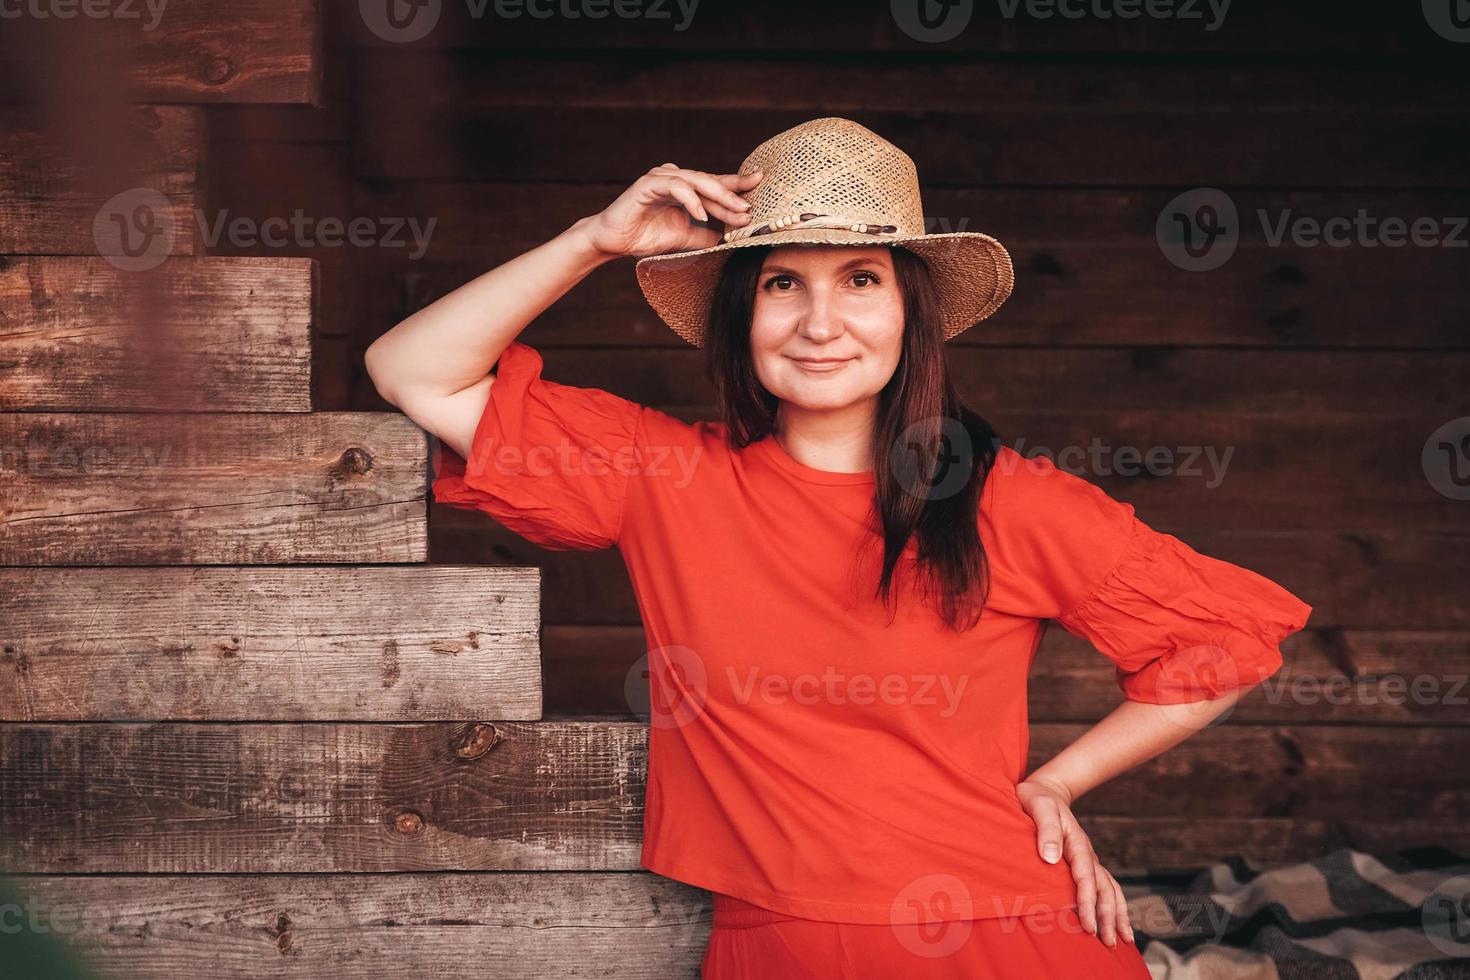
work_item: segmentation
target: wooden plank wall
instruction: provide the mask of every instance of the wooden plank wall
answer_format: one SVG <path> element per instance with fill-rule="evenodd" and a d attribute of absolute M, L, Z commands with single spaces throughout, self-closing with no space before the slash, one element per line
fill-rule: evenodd
<path fill-rule="evenodd" d="M 1431 434 L 1470 411 L 1470 292 L 1466 248 L 1273 245 L 1252 222 L 1223 267 L 1192 273 L 1168 263 L 1155 236 L 1160 212 L 1182 190 L 1220 187 L 1243 215 L 1432 217 L 1445 234 L 1470 208 L 1467 46 L 1436 35 L 1415 3 L 1390 11 L 1316 2 L 1235 4 L 1216 30 L 1187 20 L 1007 17 L 981 8 L 953 40 L 929 43 L 903 31 L 887 2 L 705 0 L 685 28 L 658 18 L 472 20 L 453 2 L 425 38 L 402 44 L 373 33 L 351 0 L 200 3 L 142 39 L 98 34 L 101 55 L 127 54 L 113 85 L 82 87 L 24 43 L 0 67 L 0 445 L 7 449 L 0 512 L 0 856 L 36 910 L 114 976 L 393 976 L 426 968 L 454 977 L 693 976 L 710 922 L 705 893 L 638 871 L 645 735 L 623 700 L 624 678 L 644 651 L 637 610 L 616 553 L 545 553 L 474 513 L 425 505 L 427 439 L 372 392 L 360 362 L 364 347 L 408 313 L 598 209 L 656 162 L 730 171 L 759 140 L 815 115 L 849 115 L 895 140 L 916 158 L 936 228 L 987 230 L 1012 249 L 1018 288 L 1000 315 L 953 344 L 960 389 L 1016 445 L 1233 446 L 1228 479 L 1094 477 L 1158 528 L 1278 579 L 1315 606 L 1312 628 L 1287 642 L 1287 668 L 1212 729 L 1078 802 L 1087 830 L 1116 872 L 1194 867 L 1233 852 L 1291 862 L 1343 844 L 1373 850 L 1430 843 L 1466 849 L 1467 676 L 1470 672 L 1470 503 L 1439 491 L 1421 461 Z M 600 387 L 689 418 L 711 417 L 698 356 L 644 306 L 627 262 L 597 271 L 526 331 L 557 381 Z M 1052 755 L 1117 702 L 1110 665 L 1081 641 L 1049 629 L 1032 676 L 1033 765 Z M 92 219 L 119 188 L 156 190 L 180 228 L 153 271 L 127 274 L 98 254 Z M 205 241 L 194 208 L 213 218 L 371 220 L 377 245 Z M 109 185 L 78 164 L 100 125 L 126 142 L 139 176 Z M 432 232 L 420 255 L 409 222 Z"/>

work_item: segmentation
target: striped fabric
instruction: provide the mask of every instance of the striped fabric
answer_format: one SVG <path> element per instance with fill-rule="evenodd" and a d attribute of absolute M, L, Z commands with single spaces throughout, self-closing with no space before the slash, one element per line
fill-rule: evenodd
<path fill-rule="evenodd" d="M 1173 884 L 1158 876 L 1133 879 L 1121 877 L 1138 943 L 1154 980 L 1466 980 L 1470 977 L 1470 858 L 1428 846 L 1378 856 L 1342 847 L 1310 862 L 1263 869 L 1236 855 Z"/>

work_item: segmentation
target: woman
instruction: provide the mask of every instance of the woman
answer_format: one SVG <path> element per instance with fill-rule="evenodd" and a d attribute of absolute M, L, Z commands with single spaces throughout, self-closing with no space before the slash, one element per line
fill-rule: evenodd
<path fill-rule="evenodd" d="M 958 400 L 945 369 L 943 343 L 996 309 L 1011 291 L 1012 265 L 1000 243 L 980 233 L 926 234 L 913 162 L 894 145 L 851 120 L 823 117 L 763 142 L 734 174 L 714 174 L 662 164 L 641 177 L 606 209 L 412 315 L 368 348 L 367 366 L 381 393 L 453 451 L 434 453 L 436 500 L 483 511 L 530 540 L 554 549 L 620 548 L 639 602 L 650 652 L 633 697 L 648 697 L 650 730 L 642 866 L 714 892 L 714 925 L 703 961 L 704 977 L 1148 977 L 1120 891 L 1070 810 L 1074 798 L 1204 728 L 1280 665 L 1279 640 L 1304 625 L 1311 608 L 1275 583 L 1154 530 L 1098 487 L 1043 460 L 1025 461 Z M 515 339 L 523 327 L 597 266 L 633 255 L 644 296 L 672 330 L 706 351 L 722 419 L 691 424 L 602 390 L 543 380 L 539 354 Z M 1046 619 L 1055 619 L 1113 660 L 1124 703 L 1060 754 L 1027 776 L 1026 677 Z"/>

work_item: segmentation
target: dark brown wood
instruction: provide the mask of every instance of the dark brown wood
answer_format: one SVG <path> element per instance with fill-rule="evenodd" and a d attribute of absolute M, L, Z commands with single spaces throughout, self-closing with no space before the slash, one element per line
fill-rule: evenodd
<path fill-rule="evenodd" d="M 0 569 L 0 593 L 7 597 L 0 660 L 0 720 L 361 720 L 406 721 L 463 719 L 534 720 L 541 716 L 541 669 L 538 644 L 540 575 L 536 569 L 435 566 Z"/>
<path fill-rule="evenodd" d="M 1336 63 L 1348 55 L 1354 64 L 1379 60 L 1449 65 L 1460 55 L 1454 45 L 1428 29 L 1418 5 L 1349 7 L 1326 0 L 1309 0 L 1273 7 L 1233 5 L 1222 19 L 1209 12 L 1210 4 L 1174 4 L 1167 8 L 1184 16 L 1119 16 L 1118 9 L 1142 14 L 1143 7 L 1076 5 L 1066 17 L 1060 4 L 955 4 L 945 9 L 960 20 L 955 37 L 937 41 L 903 31 L 887 3 L 856 5 L 841 0 L 806 0 L 798 6 L 753 2 L 719 2 L 690 5 L 650 3 L 598 9 L 609 16 L 529 16 L 520 5 L 509 6 L 519 16 L 495 17 L 495 6 L 444 4 L 441 18 L 416 47 L 475 47 L 486 55 L 537 49 L 599 52 L 622 49 L 650 58 L 693 57 L 715 52 L 812 54 L 845 53 L 865 64 L 897 52 L 933 63 L 949 57 L 1065 53 L 1172 57 L 1218 55 L 1249 64 L 1267 62 L 1269 58 Z M 358 21 L 354 38 L 359 45 L 394 48 L 403 42 L 385 39 Z M 687 6 L 696 6 L 692 18 L 680 12 Z"/>
<path fill-rule="evenodd" d="M 4 165 L 0 165 L 0 254 L 98 254 L 105 243 L 94 237 L 94 222 L 104 206 L 122 219 L 130 219 L 134 207 L 150 199 L 140 194 L 144 188 L 160 193 L 168 204 L 155 217 L 172 229 L 172 238 L 153 238 L 158 256 L 200 254 L 204 247 L 193 209 L 203 206 L 200 177 L 205 139 L 203 111 L 193 106 L 125 106 L 111 124 L 106 143 L 86 137 L 87 120 L 73 120 L 70 129 L 29 106 L 0 105 L 0 131 L 6 135 Z"/>
<path fill-rule="evenodd" d="M 633 869 L 638 865 L 644 781 L 644 728 L 636 723 L 585 724 L 506 723 L 469 719 L 459 724 L 310 724 L 0 725 L 0 863 L 13 870 L 54 872 L 145 871 L 149 872 L 487 870 Z"/>
<path fill-rule="evenodd" d="M 1470 574 L 1470 537 L 1464 534 L 1374 533 L 1353 530 L 1230 532 L 1204 526 L 1205 515 L 1184 515 L 1199 530 L 1179 529 L 1182 539 L 1201 552 L 1240 564 L 1282 583 L 1314 607 L 1310 626 L 1385 629 L 1470 630 L 1470 609 L 1464 601 L 1463 583 Z M 485 514 L 435 504 L 431 509 L 432 556 L 435 562 L 539 565 L 545 572 L 544 622 L 557 625 L 638 624 L 640 618 L 624 564 L 615 550 L 596 552 L 555 552 L 542 549 L 503 528 Z"/>
<path fill-rule="evenodd" d="M 0 36 L 0 60 L 5 61 L 6 98 L 34 99 L 46 89 L 65 85 L 53 76 L 59 66 L 89 72 L 129 101 L 180 103 L 314 103 L 321 100 L 323 0 L 253 0 L 247 4 L 229 0 L 196 0 L 187 4 L 120 4 L 91 8 L 43 8 L 41 17 L 18 9 L 6 19 L 7 33 Z M 107 94 L 88 92 L 96 100 Z"/>
<path fill-rule="evenodd" d="M 20 907 L 33 910 L 50 937 L 105 965 L 108 980 L 154 980 L 294 978 L 317 980 L 396 980 L 405 976 L 474 977 L 478 980 L 558 980 L 570 976 L 600 976 L 644 980 L 696 979 L 712 920 L 707 891 L 644 872 L 599 874 L 518 874 L 270 875 L 106 877 L 34 877 L 17 881 Z"/>
<path fill-rule="evenodd" d="M 1163 118 L 1156 111 L 1120 107 L 1105 114 L 1071 105 L 1048 112 L 857 112 L 845 113 L 904 148 L 917 164 L 921 180 L 934 184 L 1172 186 L 1379 187 L 1470 187 L 1463 161 L 1470 145 L 1463 117 L 1285 114 L 1279 116 L 1185 112 Z M 702 109 L 563 108 L 543 112 L 503 106 L 464 107 L 449 99 L 431 104 L 405 100 L 381 105 L 361 120 L 353 141 L 358 175 L 402 179 L 512 179 L 529 174 L 542 181 L 632 181 L 663 161 L 709 160 L 697 169 L 731 171 L 760 142 L 813 117 L 811 109 L 729 109 L 719 112 L 720 125 L 709 127 L 710 112 Z M 576 133 L 576 145 L 596 152 L 569 152 L 568 133 Z"/>
<path fill-rule="evenodd" d="M 427 436 L 403 414 L 291 413 L 166 415 L 146 414 L 0 413 L 0 445 L 7 447 L 5 496 L 0 502 L 0 565 L 263 564 L 286 562 L 420 562 L 426 558 Z"/>
<path fill-rule="evenodd" d="M 0 322 L 10 327 L 0 334 L 0 411 L 206 411 L 303 412 L 310 411 L 310 347 L 317 278 L 314 262 L 306 259 L 176 257 L 146 272 L 125 272 L 100 257 L 25 257 L 0 260 Z"/>
<path fill-rule="evenodd" d="M 1232 708 L 1228 717 L 1238 722 L 1289 724 L 1320 723 L 1470 725 L 1470 632 L 1312 629 L 1290 636 L 1282 645 L 1284 665 L 1276 675 L 1252 689 Z M 633 626 L 552 626 L 543 635 L 546 699 L 560 714 L 632 714 L 623 693 L 627 678 L 648 649 L 642 628 Z M 1122 701 L 1112 663 L 1089 644 L 1053 623 L 1048 626 L 1029 675 L 1028 717 L 1032 723 L 1097 722 Z"/>
<path fill-rule="evenodd" d="M 23 872 L 141 872 L 471 870 L 618 870 L 638 867 L 647 732 L 643 722 L 545 721 L 528 723 L 392 725 L 310 724 L 5 725 L 0 732 L 0 859 Z M 1364 823 L 1407 819 L 1440 825 L 1443 846 L 1470 841 L 1461 816 L 1468 801 L 1459 763 L 1470 748 L 1470 728 L 1339 725 L 1270 726 L 1230 723 L 1213 727 L 1077 800 L 1078 815 L 1155 818 L 1176 830 L 1134 842 L 1130 863 L 1167 864 L 1179 859 L 1178 841 L 1193 841 L 1190 863 L 1198 857 L 1197 817 L 1279 817 L 1318 822 L 1345 836 L 1360 833 Z M 1082 734 L 1083 724 L 1033 725 L 1028 772 Z M 1211 847 L 1249 847 L 1254 835 L 1225 822 Z"/>

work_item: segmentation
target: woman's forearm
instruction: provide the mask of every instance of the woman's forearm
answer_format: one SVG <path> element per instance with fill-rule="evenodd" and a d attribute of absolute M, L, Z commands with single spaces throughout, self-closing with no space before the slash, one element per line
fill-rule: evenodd
<path fill-rule="evenodd" d="M 1069 801 L 1156 756 L 1206 727 L 1228 709 L 1249 688 L 1232 690 L 1218 699 L 1181 704 L 1155 704 L 1126 700 L 1094 726 L 1026 778 L 1048 782 L 1062 791 Z"/>
<path fill-rule="evenodd" d="M 590 218 L 583 218 L 550 240 L 485 273 L 411 315 L 374 341 L 364 354 L 367 371 L 382 398 L 400 407 L 408 401 L 449 396 L 483 379 L 508 346 L 528 324 L 596 268 L 617 256 L 597 250 L 585 230 Z"/>

